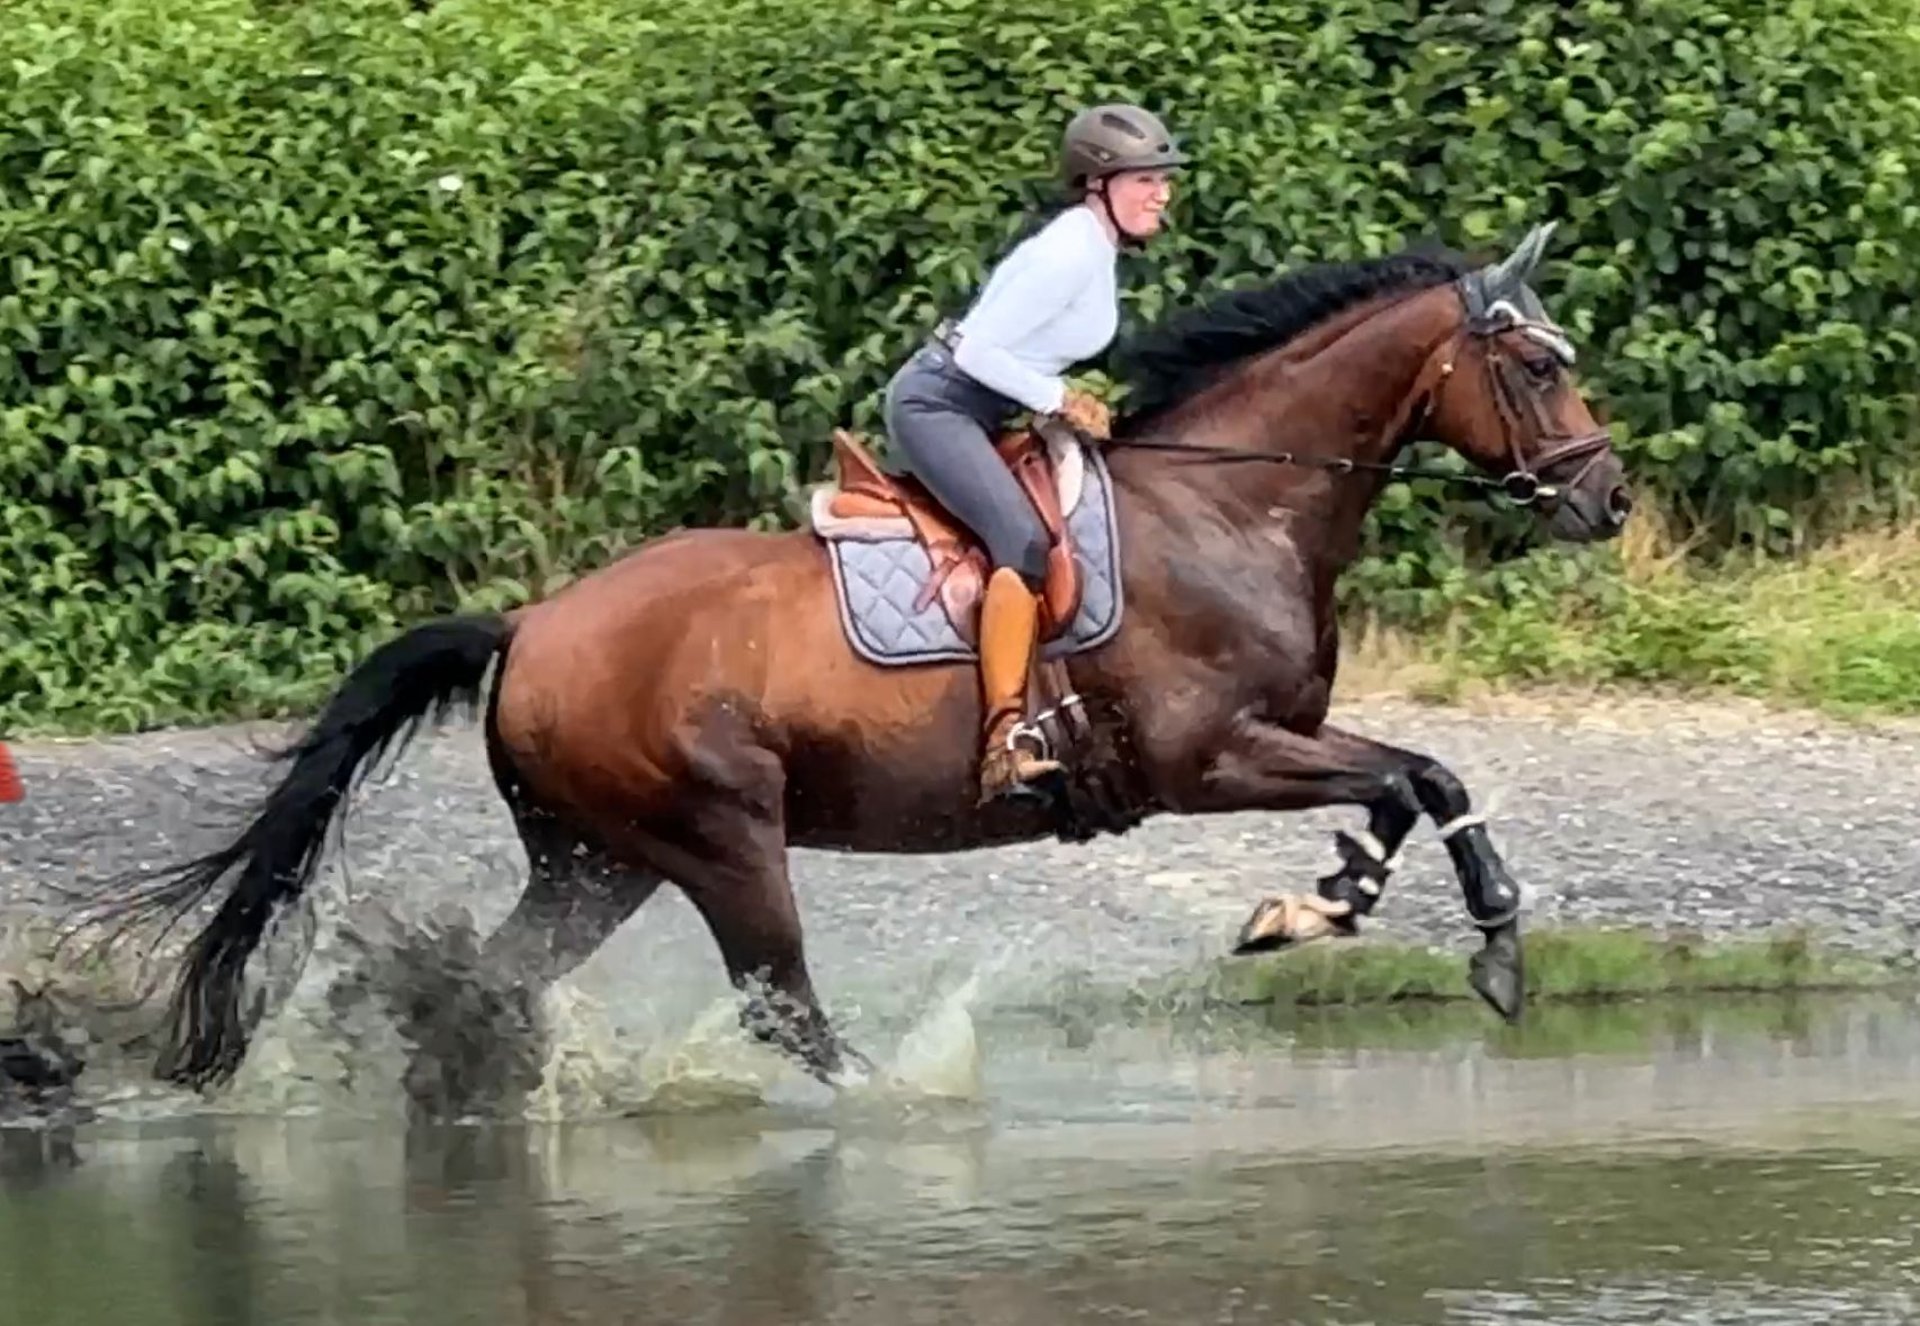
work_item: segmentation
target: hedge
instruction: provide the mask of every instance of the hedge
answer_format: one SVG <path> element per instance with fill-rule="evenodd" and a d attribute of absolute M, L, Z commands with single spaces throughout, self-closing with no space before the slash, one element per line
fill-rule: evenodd
<path fill-rule="evenodd" d="M 798 488 L 821 474 L 833 425 L 877 426 L 878 394 L 893 364 L 940 312 L 954 310 L 1017 225 L 1072 108 L 1099 97 L 1142 98 L 1165 112 L 1197 154 L 1168 237 L 1125 271 L 1130 323 L 1297 263 L 1383 252 L 1423 235 L 1492 251 L 1548 216 L 1562 222 L 1542 293 L 1581 340 L 1587 385 L 1608 407 L 1636 478 L 1721 542 L 1779 539 L 1838 475 L 1885 485 L 1906 472 L 1920 359 L 1912 292 L 1920 280 L 1920 35 L 1885 0 L 1597 0 L 1520 6 L 1501 0 L 1060 1 L 1034 18 L 1015 0 L 748 0 L 402 1 L 12 0 L 0 97 L 0 728 L 141 726 L 303 706 L 396 622 L 448 606 L 515 602 L 676 523 L 790 521 Z M 1357 582 L 1369 593 L 1418 593 L 1460 565 L 1459 521 L 1484 545 L 1516 528 L 1418 485 L 1388 492 Z"/>

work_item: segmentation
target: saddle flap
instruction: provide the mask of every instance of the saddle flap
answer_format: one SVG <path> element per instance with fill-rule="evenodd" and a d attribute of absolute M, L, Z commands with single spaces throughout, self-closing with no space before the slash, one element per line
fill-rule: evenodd
<path fill-rule="evenodd" d="M 1081 592 L 1078 564 L 1066 526 L 1059 484 L 1059 475 L 1046 442 L 1036 431 L 1016 433 L 1001 440 L 997 448 L 1039 516 L 1050 543 L 1043 597 L 1042 636 L 1050 640 L 1067 630 L 1077 613 Z"/>
<path fill-rule="evenodd" d="M 971 539 L 939 556 L 931 552 L 904 513 L 864 522 L 837 518 L 829 508 L 835 489 L 828 483 L 815 490 L 812 505 L 817 537 L 824 543 L 842 626 L 851 648 L 864 661 L 884 668 L 949 663 L 977 664 L 979 615 L 988 564 Z M 1048 550 L 1048 585 L 1037 624 L 1043 639 L 1043 658 L 1063 659 L 1107 643 L 1118 630 L 1123 611 L 1119 539 L 1111 487 L 1103 459 L 1096 450 L 1076 448 L 1053 456 L 1070 520 L 1067 539 Z M 1061 573 L 1070 569 L 1080 597 L 1071 609 L 1057 593 Z M 1086 493 L 1076 507 L 1071 498 L 1078 468 Z"/>
<path fill-rule="evenodd" d="M 1043 611 L 1042 638 L 1051 641 L 1066 632 L 1078 614 L 1081 595 L 1081 587 L 1078 562 L 1074 552 L 1065 541 L 1054 543 L 1048 554 L 1048 569 L 1043 592 Z"/>
<path fill-rule="evenodd" d="M 1054 467 L 1045 445 L 1031 432 L 1016 434 L 1000 443 L 999 453 L 1034 506 L 1051 541 L 1057 543 L 1064 535 L 1064 520 Z"/>
<path fill-rule="evenodd" d="M 976 538 L 959 524 L 917 480 L 885 474 L 862 439 L 849 429 L 837 428 L 831 433 L 837 481 L 824 506 L 828 523 L 845 527 L 901 520 L 927 552 L 931 570 L 913 605 L 918 612 L 938 598 L 961 637 L 972 645 L 979 602 L 989 566 Z M 1066 525 L 1059 472 L 1053 446 L 1038 429 L 1016 429 L 995 437 L 995 453 L 1006 464 L 1041 520 L 1049 545 L 1045 585 L 1042 591 L 1040 630 L 1043 639 L 1053 640 L 1069 629 L 1078 613 L 1082 591 L 1079 568 Z M 1077 456 L 1070 447 L 1063 455 Z"/>

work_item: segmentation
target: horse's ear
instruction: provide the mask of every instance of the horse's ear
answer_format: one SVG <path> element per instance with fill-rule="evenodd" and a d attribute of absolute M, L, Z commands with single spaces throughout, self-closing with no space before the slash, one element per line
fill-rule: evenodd
<path fill-rule="evenodd" d="M 1506 258 L 1468 274 L 1460 283 L 1467 305 L 1469 315 L 1475 322 L 1486 316 L 1492 306 L 1503 301 L 1518 306 L 1524 302 L 1529 278 L 1538 265 L 1557 223 L 1549 221 L 1533 228 Z"/>
<path fill-rule="evenodd" d="M 1538 265 L 1557 226 L 1557 222 L 1549 221 L 1533 228 L 1522 241 L 1508 261 L 1518 281 L 1524 283 L 1529 279 Z"/>
<path fill-rule="evenodd" d="M 1550 221 L 1533 228 L 1521 241 L 1511 254 L 1486 273 L 1486 285 L 1493 298 L 1514 298 L 1527 283 L 1540 261 L 1557 223 Z"/>

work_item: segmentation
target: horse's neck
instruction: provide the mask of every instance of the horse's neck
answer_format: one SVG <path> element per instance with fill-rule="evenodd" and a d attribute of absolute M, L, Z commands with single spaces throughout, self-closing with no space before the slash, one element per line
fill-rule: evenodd
<path fill-rule="evenodd" d="M 1458 305 L 1443 287 L 1395 300 L 1370 302 L 1250 364 L 1171 417 L 1152 440 L 1374 464 L 1389 462 L 1400 448 L 1422 368 L 1458 320 Z M 1121 486 L 1154 490 L 1157 506 L 1177 492 L 1248 537 L 1271 538 L 1277 527 L 1324 576 L 1336 575 L 1357 555 L 1359 534 L 1367 511 L 1385 483 L 1381 475 L 1361 470 L 1342 474 L 1308 465 L 1214 460 L 1145 450 L 1128 456 L 1117 477 Z"/>

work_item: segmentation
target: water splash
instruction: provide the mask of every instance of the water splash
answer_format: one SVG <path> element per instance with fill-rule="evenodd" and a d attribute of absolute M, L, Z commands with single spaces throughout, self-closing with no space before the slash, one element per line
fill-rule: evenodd
<path fill-rule="evenodd" d="M 982 1055 L 974 1012 L 989 972 L 985 968 L 969 973 L 960 986 L 941 997 L 902 1037 L 882 1078 L 890 1095 L 978 1102 L 984 1095 Z"/>

